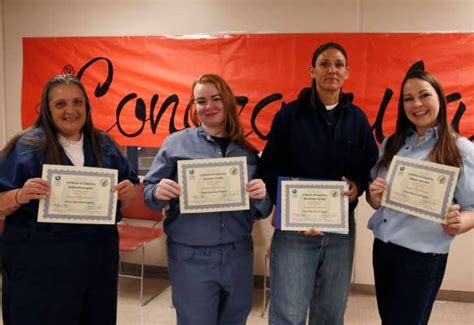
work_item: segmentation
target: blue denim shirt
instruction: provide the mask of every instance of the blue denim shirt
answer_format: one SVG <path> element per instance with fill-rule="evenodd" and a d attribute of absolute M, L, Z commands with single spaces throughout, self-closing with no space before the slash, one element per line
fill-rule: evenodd
<path fill-rule="evenodd" d="M 180 213 L 178 198 L 169 201 L 156 199 L 153 194 L 161 179 L 166 178 L 177 181 L 177 160 L 220 158 L 224 157 L 220 147 L 201 127 L 185 129 L 168 136 L 154 160 L 152 165 L 144 180 L 144 198 L 147 205 L 156 211 L 164 208 L 169 202 L 170 208 L 167 212 L 167 216 L 164 223 L 164 229 L 170 240 L 186 245 L 203 246 L 211 246 L 239 241 L 251 236 L 253 223 L 257 219 L 266 217 L 270 214 L 272 207 L 269 197 L 260 200 L 250 199 L 250 210 L 246 210 L 223 212 L 184 214 Z M 225 157 L 236 157 L 243 156 L 247 157 L 247 162 L 249 179 L 256 178 L 258 155 L 233 142 L 230 142 Z"/>
<path fill-rule="evenodd" d="M 449 235 L 444 232 L 440 224 L 420 218 L 415 217 L 384 207 L 380 207 L 374 214 L 369 221 L 368 228 L 373 230 L 375 237 L 385 242 L 391 242 L 418 252 L 443 254 L 448 253 L 451 241 L 454 237 Z M 461 210 L 465 210 L 474 211 L 474 144 L 467 139 L 460 137 L 456 143 L 460 151 L 463 160 L 463 164 L 455 190 L 454 199 L 461 206 Z M 404 157 L 427 160 L 428 155 L 438 140 L 436 128 L 427 130 L 424 142 L 418 144 L 418 136 L 416 132 L 411 132 L 404 145 L 397 154 Z M 378 177 L 386 178 L 387 170 L 381 170 L 377 173 L 374 167 L 371 173 L 372 180 Z M 383 154 L 386 142 L 384 140 L 380 152 L 380 158 Z"/>

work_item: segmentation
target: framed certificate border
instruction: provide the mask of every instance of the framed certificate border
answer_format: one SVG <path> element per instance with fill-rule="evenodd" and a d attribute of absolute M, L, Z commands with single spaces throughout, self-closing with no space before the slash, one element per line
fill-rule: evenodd
<path fill-rule="evenodd" d="M 459 168 L 425 161 L 398 156 L 394 156 L 387 174 L 387 182 L 389 185 L 383 195 L 382 200 L 382 206 L 388 207 L 394 210 L 402 212 L 439 223 L 446 223 L 445 219 L 445 215 L 449 207 L 451 206 L 459 173 Z M 405 202 L 401 202 L 395 199 L 392 194 L 393 189 L 391 185 L 392 183 L 393 185 L 397 170 L 404 167 L 409 167 L 424 170 L 438 175 L 446 177 L 446 191 L 445 191 L 442 199 L 441 210 L 437 213 L 423 209 L 418 206 L 410 205 Z"/>
<path fill-rule="evenodd" d="M 245 186 L 248 181 L 247 170 L 247 161 L 246 157 L 234 157 L 230 158 L 199 159 L 191 160 L 184 160 L 178 161 L 178 181 L 182 188 L 182 194 L 180 198 L 180 209 L 181 213 L 191 213 L 214 212 L 245 210 L 250 209 L 249 196 L 245 190 Z M 190 204 L 188 189 L 188 180 L 186 176 L 191 169 L 210 168 L 214 167 L 218 168 L 223 167 L 237 167 L 240 177 L 240 198 L 239 202 L 233 203 L 209 203 L 196 205 Z"/>
<path fill-rule="evenodd" d="M 283 230 L 304 231 L 313 228 L 317 230 L 344 234 L 348 234 L 349 230 L 348 221 L 348 197 L 341 194 L 347 190 L 347 183 L 342 181 L 334 181 L 296 180 L 281 180 L 281 203 L 280 207 L 276 206 L 280 211 L 280 229 Z M 340 204 L 339 209 L 341 214 L 339 222 L 333 224 L 323 223 L 297 223 L 292 221 L 290 213 L 291 210 L 289 205 L 291 192 L 296 189 L 323 189 L 327 191 L 337 191 L 340 195 Z"/>
<path fill-rule="evenodd" d="M 117 192 L 110 191 L 110 196 L 106 198 L 108 207 L 106 215 L 94 215 L 65 213 L 63 214 L 55 214 L 50 211 L 51 195 L 46 196 L 45 200 L 40 200 L 38 212 L 38 222 L 51 223 L 89 224 L 115 224 L 117 203 Z M 82 167 L 58 165 L 52 165 L 44 164 L 42 178 L 50 184 L 54 183 L 53 175 L 57 175 L 90 176 L 107 180 L 109 184 L 107 187 L 111 189 L 117 184 L 118 174 L 117 170 L 91 167 Z"/>

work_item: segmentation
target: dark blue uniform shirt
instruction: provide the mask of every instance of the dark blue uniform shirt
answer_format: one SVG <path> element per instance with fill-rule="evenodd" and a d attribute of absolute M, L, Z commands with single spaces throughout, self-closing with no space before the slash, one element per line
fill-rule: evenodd
<path fill-rule="evenodd" d="M 350 97 L 342 93 L 338 105 L 329 114 L 313 90 L 309 88 L 302 91 L 299 98 L 283 107 L 274 117 L 268 141 L 260 159 L 260 169 L 272 200 L 276 203 L 277 185 L 278 176 L 308 178 L 326 180 L 336 180 L 340 181 L 343 176 L 357 183 L 360 195 L 367 189 L 370 178 L 370 171 L 378 158 L 378 150 L 368 121 L 363 111 L 352 103 Z M 357 204 L 357 200 L 349 204 L 350 212 L 354 210 Z"/>
<path fill-rule="evenodd" d="M 20 140 L 12 149 L 7 156 L 0 160 L 0 192 L 7 191 L 22 187 L 27 180 L 33 178 L 41 178 L 42 174 L 42 165 L 47 161 L 47 157 L 40 157 L 38 151 L 29 146 L 22 144 Z M 90 225 L 68 224 L 44 223 L 37 223 L 38 200 L 33 200 L 23 205 L 11 215 L 6 218 L 4 236 L 7 237 L 11 231 L 12 226 L 18 230 L 32 228 L 42 231 L 77 233 L 114 230 L 115 225 Z M 139 183 L 139 179 L 127 160 L 107 135 L 103 134 L 100 146 L 103 168 L 118 169 L 118 182 L 128 179 L 133 183 Z M 84 136 L 84 166 L 91 167 L 99 167 L 94 157 L 90 140 L 85 134 Z M 43 137 L 45 133 L 40 129 L 36 129 L 26 133 L 23 137 Z M 63 156 L 64 165 L 73 165 L 66 155 Z M 120 209 L 117 207 L 116 217 L 116 221 L 121 221 Z"/>

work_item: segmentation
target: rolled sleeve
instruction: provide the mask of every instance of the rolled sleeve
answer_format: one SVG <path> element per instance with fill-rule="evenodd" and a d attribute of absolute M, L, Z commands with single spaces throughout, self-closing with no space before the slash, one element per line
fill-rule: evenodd
<path fill-rule="evenodd" d="M 176 162 L 171 159 L 172 155 L 170 152 L 172 146 L 169 143 L 168 137 L 162 147 L 154 159 L 151 167 L 144 179 L 144 192 L 143 192 L 145 204 L 153 210 L 160 210 L 168 204 L 168 200 L 158 200 L 154 195 L 156 188 L 161 180 L 165 178 L 168 179 L 176 179 Z"/>
<path fill-rule="evenodd" d="M 456 187 L 454 197 L 456 201 L 461 207 L 462 210 L 474 211 L 474 144 L 466 138 L 459 138 L 457 144 L 463 159 L 463 166 L 461 169 L 459 178 Z"/>
<path fill-rule="evenodd" d="M 266 183 L 267 191 L 265 198 L 261 199 L 250 199 L 250 210 L 255 219 L 261 219 L 265 218 L 269 216 L 272 210 L 272 202 L 269 195 L 268 190 L 268 186 Z M 259 157 L 254 153 L 247 153 L 247 165 L 249 174 L 251 179 L 259 178 L 260 173 L 258 169 L 259 161 Z"/>
<path fill-rule="evenodd" d="M 263 219 L 269 216 L 272 210 L 272 203 L 268 193 L 264 199 L 250 199 L 250 209 L 253 216 L 257 219 Z"/>

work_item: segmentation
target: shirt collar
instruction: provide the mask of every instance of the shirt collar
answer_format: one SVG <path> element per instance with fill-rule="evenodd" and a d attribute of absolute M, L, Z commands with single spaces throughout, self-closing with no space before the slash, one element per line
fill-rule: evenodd
<path fill-rule="evenodd" d="M 437 141 L 439 137 L 438 132 L 439 132 L 438 127 L 439 126 L 435 126 L 426 130 L 425 137 L 425 141 L 428 141 L 432 139 L 433 138 Z M 415 128 L 411 127 L 410 126 L 408 134 L 409 138 L 409 142 L 415 141 L 415 143 L 416 143 L 418 139 L 418 135 Z"/>
<path fill-rule="evenodd" d="M 201 127 L 203 126 L 198 126 L 196 127 L 197 129 L 197 133 L 204 138 L 208 140 L 212 140 L 212 137 Z"/>
<path fill-rule="evenodd" d="M 83 145 L 84 134 L 82 132 L 81 134 L 81 138 L 77 141 L 70 140 L 58 133 L 57 134 L 58 142 L 64 147 L 82 147 Z"/>

